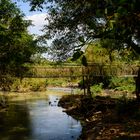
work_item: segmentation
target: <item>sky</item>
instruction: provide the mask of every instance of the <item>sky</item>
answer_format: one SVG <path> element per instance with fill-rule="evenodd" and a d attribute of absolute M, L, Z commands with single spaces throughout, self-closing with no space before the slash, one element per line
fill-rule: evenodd
<path fill-rule="evenodd" d="M 30 20 L 32 20 L 32 24 L 35 26 L 30 26 L 28 29 L 29 33 L 31 34 L 38 35 L 36 36 L 41 35 L 44 33 L 40 30 L 43 28 L 43 24 L 44 25 L 48 22 L 46 21 L 45 20 L 47 13 L 45 11 L 41 12 L 39 11 L 35 11 L 31 12 L 30 9 L 29 3 L 23 3 L 22 0 L 12 0 L 13 2 L 17 2 L 17 5 L 25 15 L 25 19 Z M 49 57 L 49 55 L 45 53 L 41 55 L 43 56 L 41 57 L 44 57 L 48 59 Z M 47 42 L 48 46 L 49 44 L 50 46 L 51 42 L 49 39 Z"/>
<path fill-rule="evenodd" d="M 45 11 L 42 12 L 38 11 L 30 12 L 30 8 L 29 3 L 23 3 L 22 0 L 18 1 L 19 0 L 12 0 L 13 2 L 17 2 L 17 5 L 25 15 L 25 19 L 32 20 L 32 24 L 35 26 L 29 27 L 29 29 L 28 29 L 31 34 L 40 35 L 41 35 L 44 33 L 40 30 L 44 27 L 42 26 L 45 25 L 47 21 L 45 21 L 46 15 L 47 15 Z"/>

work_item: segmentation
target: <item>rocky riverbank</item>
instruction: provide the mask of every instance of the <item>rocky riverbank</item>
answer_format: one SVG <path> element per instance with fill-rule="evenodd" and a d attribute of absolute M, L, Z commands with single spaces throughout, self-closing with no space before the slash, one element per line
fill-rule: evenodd
<path fill-rule="evenodd" d="M 88 97 L 81 95 L 71 95 L 69 96 L 65 96 L 59 101 L 59 105 L 63 107 L 65 112 L 70 115 L 77 119 L 81 120 L 81 123 L 83 127 L 82 132 L 82 133 L 79 139 L 82 140 L 99 140 L 104 139 L 102 140 L 123 139 L 121 140 L 127 139 L 131 139 L 136 140 L 140 139 L 140 103 L 133 99 L 129 100 L 125 98 L 117 99 L 109 97 L 103 97 L 97 96 L 94 98 Z"/>

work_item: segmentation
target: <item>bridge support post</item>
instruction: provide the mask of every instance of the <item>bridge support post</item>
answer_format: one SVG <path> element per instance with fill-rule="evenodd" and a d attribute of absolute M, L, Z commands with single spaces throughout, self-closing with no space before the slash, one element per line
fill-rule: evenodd
<path fill-rule="evenodd" d="M 82 74 L 83 86 L 82 84 L 84 91 L 84 95 L 86 95 L 85 83 L 84 72 L 84 68 L 82 66 Z"/>
<path fill-rule="evenodd" d="M 86 75 L 86 79 L 87 85 L 86 83 L 87 89 L 87 95 L 90 96 L 91 96 L 90 86 L 89 81 L 90 83 L 89 78 L 89 74 L 87 77 Z"/>
<path fill-rule="evenodd" d="M 85 83 L 84 76 L 83 77 L 83 83 L 84 95 L 86 95 L 85 87 Z"/>

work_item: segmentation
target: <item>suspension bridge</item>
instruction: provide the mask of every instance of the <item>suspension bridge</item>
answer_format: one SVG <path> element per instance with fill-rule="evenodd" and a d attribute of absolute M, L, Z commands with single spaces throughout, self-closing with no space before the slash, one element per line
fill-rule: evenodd
<path fill-rule="evenodd" d="M 66 66 L 65 65 L 59 66 L 43 66 L 30 67 L 30 68 L 29 72 L 24 75 L 25 78 L 65 78 L 69 77 L 73 78 L 80 77 L 87 77 L 85 76 L 92 77 L 102 77 L 107 76 L 128 77 L 137 77 L 139 66 L 129 65 L 107 65 L 97 64 L 93 64 L 86 67 L 78 65 Z"/>

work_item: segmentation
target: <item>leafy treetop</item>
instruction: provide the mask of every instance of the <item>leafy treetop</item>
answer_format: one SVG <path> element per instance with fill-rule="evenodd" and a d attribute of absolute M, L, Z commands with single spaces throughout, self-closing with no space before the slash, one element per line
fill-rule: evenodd
<path fill-rule="evenodd" d="M 103 39 L 112 39 L 116 40 L 120 45 L 114 47 L 119 50 L 121 46 L 123 48 L 127 48 L 133 50 L 140 55 L 140 48 L 139 44 L 140 36 L 140 7 L 139 9 L 140 1 L 138 0 L 81 0 L 25 0 L 23 1 L 29 1 L 31 6 L 32 6 L 31 10 L 42 9 L 45 5 L 47 10 L 48 15 L 46 18 L 48 22 L 44 28 L 45 35 L 43 36 L 48 39 L 55 38 L 53 42 L 53 46 L 59 45 L 59 49 L 63 48 L 67 48 L 67 53 L 64 54 L 70 55 L 71 50 L 80 50 L 83 45 L 98 38 Z"/>
<path fill-rule="evenodd" d="M 1 66 L 0 72 L 0 76 L 8 75 L 14 75 L 18 76 L 22 75 L 22 71 L 26 70 L 25 66 L 24 68 L 25 63 L 27 63 L 31 62 L 31 58 L 34 54 L 38 52 L 40 47 L 38 45 L 37 40 L 35 40 L 33 36 L 28 33 L 27 28 L 31 23 L 29 22 L 31 21 L 24 20 L 24 16 L 16 6 L 14 2 L 13 4 L 10 0 L 1 0 L 0 7 L 0 68 Z"/>

